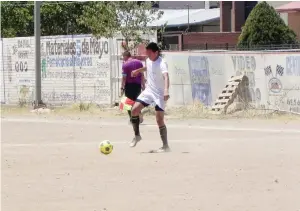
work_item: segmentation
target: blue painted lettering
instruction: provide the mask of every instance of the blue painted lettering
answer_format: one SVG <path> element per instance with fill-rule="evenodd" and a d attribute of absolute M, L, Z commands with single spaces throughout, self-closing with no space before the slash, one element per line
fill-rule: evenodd
<path fill-rule="evenodd" d="M 256 60 L 254 56 L 231 56 L 235 72 L 236 71 L 255 71 L 256 69 Z"/>
<path fill-rule="evenodd" d="M 300 76 L 300 56 L 287 56 L 286 59 L 286 71 L 287 75 L 294 76 Z"/>
<path fill-rule="evenodd" d="M 81 41 L 80 40 L 76 40 L 76 55 L 79 56 L 81 55 Z"/>
<path fill-rule="evenodd" d="M 79 57 L 76 56 L 72 57 L 59 57 L 53 58 L 47 57 L 47 66 L 50 67 L 63 67 L 78 66 L 82 67 L 83 66 L 92 66 L 92 58 L 90 57 Z"/>

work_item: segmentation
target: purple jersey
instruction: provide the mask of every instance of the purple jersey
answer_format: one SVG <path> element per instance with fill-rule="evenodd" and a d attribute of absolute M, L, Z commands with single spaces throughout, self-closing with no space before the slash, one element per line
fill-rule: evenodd
<path fill-rule="evenodd" d="M 143 66 L 142 62 L 136 59 L 129 59 L 129 60 L 123 63 L 122 68 L 122 75 L 125 76 L 126 76 L 126 83 L 132 83 L 141 84 L 142 79 L 142 75 L 141 73 L 139 74 L 135 77 L 131 77 L 131 72 L 135 70 L 143 67 Z"/>

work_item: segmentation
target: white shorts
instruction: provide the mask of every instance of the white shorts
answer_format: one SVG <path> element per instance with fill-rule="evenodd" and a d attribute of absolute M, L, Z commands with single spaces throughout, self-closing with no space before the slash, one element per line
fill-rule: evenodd
<path fill-rule="evenodd" d="M 155 104 L 155 110 L 158 111 L 164 111 L 165 107 L 164 95 L 162 94 L 160 95 L 146 88 L 138 97 L 136 101 L 136 102 L 140 102 L 142 104 L 146 107 L 152 104 Z"/>

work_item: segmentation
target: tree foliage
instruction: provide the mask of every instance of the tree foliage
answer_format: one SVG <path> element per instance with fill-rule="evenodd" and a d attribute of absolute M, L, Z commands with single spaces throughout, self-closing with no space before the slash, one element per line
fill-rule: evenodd
<path fill-rule="evenodd" d="M 57 35 L 76 34 L 89 33 L 89 30 L 85 27 L 79 24 L 77 20 L 82 14 L 83 10 L 83 6 L 89 2 L 43 2 L 41 8 L 41 32 L 43 36 L 50 35 Z"/>
<path fill-rule="evenodd" d="M 83 6 L 83 13 L 78 20 L 81 24 L 89 28 L 93 34 L 94 35 L 98 37 L 104 37 L 109 38 L 113 36 L 119 27 L 119 24 L 117 19 L 115 18 L 117 17 L 116 4 L 113 2 L 108 2 L 101 1 L 97 2 L 92 2 L 88 5 Z"/>
<path fill-rule="evenodd" d="M 132 1 L 105 2 L 103 1 L 79 2 L 72 2 L 44 1 L 41 6 L 41 36 L 94 33 L 92 34 L 96 36 L 109 38 L 114 36 L 118 33 L 122 34 L 126 42 L 133 41 L 132 46 L 126 46 L 133 48 L 138 44 L 142 42 L 142 33 L 149 34 L 152 30 L 146 25 L 158 19 L 162 16 L 163 13 L 152 7 L 154 2 Z M 9 37 L 34 36 L 34 2 L 30 1 L 16 1 L 12 2 L 9 1 L 5 2 L 1 2 L 1 37 Z"/>
<path fill-rule="evenodd" d="M 296 43 L 296 34 L 286 25 L 282 19 L 277 13 L 274 8 L 265 2 L 261 2 L 255 6 L 248 17 L 240 35 L 238 45 L 240 47 L 247 46 L 264 45 L 277 44 L 275 45 L 282 44 L 291 44 Z"/>
<path fill-rule="evenodd" d="M 126 43 L 132 42 L 131 46 L 127 45 L 126 48 L 129 50 L 135 48 L 137 44 L 142 43 L 142 34 L 150 34 L 152 31 L 152 29 L 148 27 L 148 24 L 156 20 L 160 19 L 163 13 L 152 7 L 152 2 L 123 1 L 111 2 L 94 2 L 88 5 L 85 5 L 84 8 L 83 15 L 79 18 L 79 22 L 90 29 L 93 35 L 97 37 L 103 37 L 110 38 L 119 33 L 124 37 Z"/>
<path fill-rule="evenodd" d="M 77 20 L 82 14 L 84 5 L 89 4 L 89 2 L 60 2 L 53 1 L 49 2 L 43 2 L 41 6 L 41 36 L 60 35 L 90 33 L 87 27 L 79 24 Z M 30 1 L 8 1 L 4 2 L 1 2 L 1 37 L 10 37 L 33 36 L 34 34 L 34 2 Z"/>
<path fill-rule="evenodd" d="M 1 2 L 1 37 L 6 37 L 27 36 L 31 36 L 33 33 L 33 4 L 31 4 L 31 5 L 26 2 L 16 1 L 15 2 L 9 1 L 4 1 L 6 2 Z"/>

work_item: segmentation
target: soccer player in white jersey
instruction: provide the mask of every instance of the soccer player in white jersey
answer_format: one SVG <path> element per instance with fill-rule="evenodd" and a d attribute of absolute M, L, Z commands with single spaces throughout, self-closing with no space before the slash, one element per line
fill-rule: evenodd
<path fill-rule="evenodd" d="M 133 77 L 144 71 L 147 71 L 147 84 L 145 89 L 138 97 L 132 109 L 132 123 L 135 136 L 130 144 L 131 147 L 135 147 L 138 142 L 142 139 L 140 134 L 139 127 L 140 122 L 139 117 L 140 112 L 143 108 L 148 106 L 153 103 L 155 103 L 156 116 L 156 120 L 158 125 L 161 138 L 163 145 L 157 152 L 166 152 L 170 151 L 167 138 L 167 129 L 164 120 L 164 115 L 165 103 L 169 98 L 169 81 L 168 68 L 166 63 L 162 57 L 160 57 L 160 53 L 159 48 L 157 44 L 152 42 L 148 44 L 146 48 L 146 52 L 148 57 L 146 61 L 146 67 L 138 69 L 132 72 Z"/>

